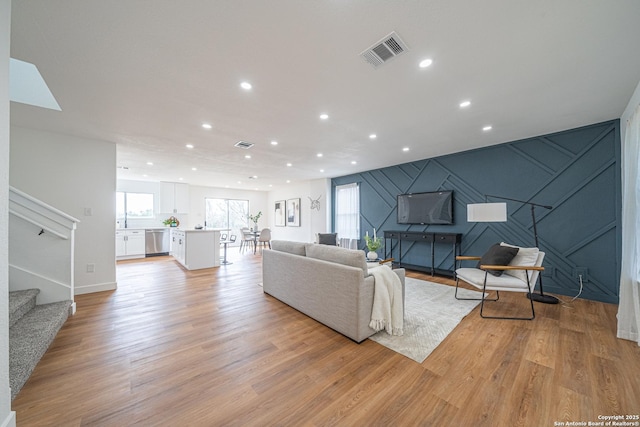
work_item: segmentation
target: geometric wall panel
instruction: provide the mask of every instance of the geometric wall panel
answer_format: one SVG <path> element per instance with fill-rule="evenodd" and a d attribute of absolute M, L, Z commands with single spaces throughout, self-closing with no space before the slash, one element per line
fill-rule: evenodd
<path fill-rule="evenodd" d="M 537 208 L 536 213 L 540 249 L 546 252 L 543 282 L 545 292 L 575 297 L 581 287 L 577 274 L 583 273 L 582 298 L 618 304 L 621 253 L 621 180 L 619 119 L 566 131 L 408 163 L 332 179 L 332 186 L 360 182 L 362 247 L 365 232 L 391 230 L 453 232 L 462 234 L 461 250 L 463 254 L 481 255 L 493 243 L 504 241 L 521 246 L 534 246 L 530 206 L 508 201 L 508 221 L 503 223 L 468 223 L 466 217 L 466 204 L 485 201 L 485 195 L 495 195 L 553 206 L 552 210 Z M 396 224 L 396 198 L 398 194 L 438 190 L 454 190 L 454 224 L 425 226 Z M 402 262 L 430 266 L 430 246 L 418 243 L 412 245 L 402 242 Z M 437 248 L 435 267 L 448 270 L 453 270 L 451 248 Z M 398 247 L 393 247 L 396 259 Z"/>

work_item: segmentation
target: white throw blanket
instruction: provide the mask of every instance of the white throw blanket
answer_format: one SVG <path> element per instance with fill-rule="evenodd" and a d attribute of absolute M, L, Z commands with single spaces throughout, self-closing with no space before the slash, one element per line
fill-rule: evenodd
<path fill-rule="evenodd" d="M 373 275 L 375 280 L 374 289 L 374 295 L 371 321 L 369 326 L 376 331 L 385 329 L 388 334 L 393 335 L 403 335 L 403 312 L 402 285 L 398 276 L 387 265 L 382 265 L 368 270 Z"/>

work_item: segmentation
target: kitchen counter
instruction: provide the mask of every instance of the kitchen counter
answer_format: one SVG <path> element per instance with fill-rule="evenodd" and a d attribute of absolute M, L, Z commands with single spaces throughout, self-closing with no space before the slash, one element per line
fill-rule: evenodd
<path fill-rule="evenodd" d="M 171 228 L 171 237 L 170 239 L 171 249 L 170 253 L 179 263 L 189 270 L 194 270 L 215 267 L 219 267 L 220 263 L 220 231 L 213 229 L 205 229 L 199 230 L 191 229 Z"/>

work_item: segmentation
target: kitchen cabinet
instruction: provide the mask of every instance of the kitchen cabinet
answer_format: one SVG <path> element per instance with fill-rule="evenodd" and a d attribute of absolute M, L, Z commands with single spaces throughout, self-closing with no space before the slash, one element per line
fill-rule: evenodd
<path fill-rule="evenodd" d="M 165 182 L 160 182 L 160 213 L 188 213 L 189 209 L 189 184 Z"/>
<path fill-rule="evenodd" d="M 119 259 L 145 258 L 145 230 L 141 229 L 131 229 L 129 230 L 116 230 L 115 242 L 116 250 L 116 258 Z"/>
<path fill-rule="evenodd" d="M 220 230 L 191 230 L 171 229 L 170 254 L 184 267 L 189 270 L 194 270 L 206 268 L 217 267 L 220 265 Z"/>

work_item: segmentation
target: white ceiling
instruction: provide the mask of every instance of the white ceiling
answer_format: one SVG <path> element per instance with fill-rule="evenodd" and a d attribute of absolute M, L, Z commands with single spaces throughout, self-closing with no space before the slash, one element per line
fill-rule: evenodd
<path fill-rule="evenodd" d="M 184 181 L 196 185 L 267 190 L 281 188 L 290 182 L 343 175 L 524 138 L 617 118 L 622 114 L 640 78 L 640 1 L 636 0 L 425 0 L 403 1 L 361 0 L 182 0 L 126 1 L 82 0 L 13 1 L 11 57 L 36 64 L 61 107 L 62 112 L 11 103 L 11 122 L 15 125 L 116 142 L 120 179 Z M 410 49 L 375 70 L 358 55 L 394 30 Z M 233 146 L 240 139 L 256 144 L 248 151 Z M 427 57 L 434 59 L 431 68 L 419 69 L 418 62 Z M 242 80 L 253 83 L 251 92 L 239 88 Z M 458 106 L 464 99 L 473 102 L 466 110 Z M 321 111 L 331 115 L 325 122 L 318 119 Z M 203 121 L 213 124 L 211 131 L 201 128 Z M 494 127 L 489 133 L 481 130 L 488 124 Z"/>

